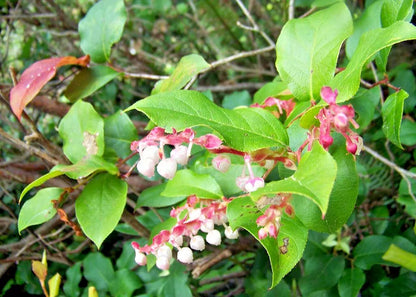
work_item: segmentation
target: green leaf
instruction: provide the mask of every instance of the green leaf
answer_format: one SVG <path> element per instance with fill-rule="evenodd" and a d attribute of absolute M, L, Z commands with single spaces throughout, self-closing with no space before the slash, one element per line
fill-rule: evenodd
<path fill-rule="evenodd" d="M 305 263 L 304 277 L 301 278 L 299 282 L 299 286 L 303 296 L 309 296 L 313 292 L 331 288 L 336 285 L 342 274 L 345 266 L 345 261 L 343 257 L 340 256 L 322 255 L 317 257 L 309 258 Z"/>
<path fill-rule="evenodd" d="M 61 277 L 59 273 L 56 273 L 55 275 L 48 280 L 49 292 L 49 297 L 57 297 L 59 294 L 59 289 L 61 281 Z"/>
<path fill-rule="evenodd" d="M 358 19 L 354 21 L 354 31 L 352 35 L 347 39 L 345 48 L 347 57 L 351 59 L 358 45 L 360 38 L 364 33 L 374 29 L 380 28 L 381 26 L 380 16 L 382 8 L 384 1 L 375 1 L 364 10 L 362 14 Z"/>
<path fill-rule="evenodd" d="M 40 177 L 25 187 L 21 194 L 19 198 L 19 203 L 20 203 L 24 196 L 33 188 L 41 185 L 48 180 L 58 176 L 63 175 L 63 172 L 56 171 L 52 171 Z"/>
<path fill-rule="evenodd" d="M 385 286 L 384 286 L 382 291 L 380 297 L 390 297 L 394 296 L 413 297 L 415 296 L 416 288 L 416 273 L 408 272 L 410 273 L 404 273 L 400 275 L 396 278 L 391 281 Z"/>
<path fill-rule="evenodd" d="M 413 3 L 413 0 L 385 0 L 380 2 L 384 3 L 381 10 L 381 21 L 382 27 L 387 27 L 395 23 L 394 22 L 403 20 L 409 22 L 413 15 L 413 11 L 412 7 Z M 391 45 L 381 50 L 376 56 L 376 63 L 379 70 L 386 72 L 386 68 L 388 60 L 389 55 L 391 50 Z"/>
<path fill-rule="evenodd" d="M 112 296 L 126 296 L 130 297 L 135 290 L 141 288 L 143 285 L 139 277 L 132 271 L 128 269 L 124 268 L 115 272 L 115 276 L 112 280 L 109 285 L 110 293 L 111 291 Z"/>
<path fill-rule="evenodd" d="M 366 90 L 362 89 L 357 93 L 357 95 L 349 102 L 353 105 L 354 109 L 358 116 L 356 120 L 360 127 L 359 126 L 360 131 L 364 131 L 372 121 L 376 110 L 376 106 L 377 106 L 380 100 L 380 88 L 378 87 Z"/>
<path fill-rule="evenodd" d="M 56 214 L 56 210 L 53 206 L 52 200 L 58 200 L 60 196 L 64 190 L 59 188 L 52 187 L 39 190 L 35 196 L 29 200 L 23 205 L 18 218 L 18 227 L 19 233 L 26 228 L 30 226 L 40 224 L 45 222 L 49 220 Z"/>
<path fill-rule="evenodd" d="M 416 255 L 407 251 L 404 250 L 393 244 L 391 244 L 387 251 L 385 253 L 382 257 L 383 260 L 389 261 L 398 264 L 403 267 L 414 272 L 416 272 Z"/>
<path fill-rule="evenodd" d="M 403 150 L 400 140 L 400 130 L 403 113 L 404 104 L 404 100 L 409 96 L 403 89 L 399 91 L 389 95 L 382 107 L 383 124 L 382 129 L 387 138 L 394 144 Z"/>
<path fill-rule="evenodd" d="M 308 231 L 296 217 L 290 218 L 285 215 L 282 216 L 281 225 L 277 239 L 269 237 L 262 240 L 258 239 L 258 232 L 259 228 L 256 223 L 257 218 L 262 214 L 256 207 L 253 201 L 248 197 L 235 198 L 230 202 L 227 208 L 227 215 L 230 225 L 233 229 L 240 227 L 246 230 L 259 241 L 266 250 L 269 257 L 273 274 L 271 287 L 276 286 L 285 275 L 290 272 L 301 258 L 306 244 Z M 283 245 L 283 238 L 289 238 L 288 252 L 283 255 L 278 247 Z"/>
<path fill-rule="evenodd" d="M 115 276 L 114 270 L 111 261 L 100 253 L 96 252 L 97 253 L 90 253 L 83 261 L 84 275 L 87 280 L 93 283 L 97 290 L 101 290 L 108 291 L 110 284 L 113 280 Z"/>
<path fill-rule="evenodd" d="M 91 179 L 77 199 L 75 204 L 76 216 L 83 231 L 96 245 L 99 248 L 104 240 L 114 229 L 117 225 L 126 204 L 127 186 L 125 182 L 114 176 L 106 173 L 102 173 Z"/>
<path fill-rule="evenodd" d="M 91 67 L 82 69 L 74 78 L 65 90 L 64 95 L 72 102 L 89 96 L 112 80 L 120 74 L 120 73 L 109 67 L 102 65 L 98 65 Z"/>
<path fill-rule="evenodd" d="M 195 54 L 193 54 L 182 57 L 177 66 L 172 74 L 169 78 L 162 81 L 152 90 L 152 95 L 164 92 L 179 90 L 183 87 L 196 75 L 202 71 L 207 69 L 211 66 L 199 55 Z"/>
<path fill-rule="evenodd" d="M 253 103 L 256 103 L 261 104 L 269 97 L 277 97 L 281 98 L 282 96 L 286 96 L 290 93 L 287 89 L 287 83 L 280 81 L 274 81 L 267 83 L 263 86 L 254 94 Z"/>
<path fill-rule="evenodd" d="M 88 176 L 93 173 L 101 171 L 106 171 L 111 174 L 115 175 L 119 173 L 118 168 L 112 163 L 108 162 L 102 158 L 94 155 L 92 155 L 87 158 L 83 159 L 72 165 L 57 165 L 51 169 L 51 173 L 56 171 L 65 174 L 69 177 L 73 179 L 83 178 Z"/>
<path fill-rule="evenodd" d="M 165 284 L 161 290 L 161 294 L 158 296 L 181 297 L 192 297 L 192 293 L 188 284 L 188 274 L 186 273 L 186 269 L 185 265 L 183 265 L 175 261 L 171 266 L 169 270 L 170 274 L 165 278 Z"/>
<path fill-rule="evenodd" d="M 252 198 L 256 201 L 263 196 L 273 196 L 277 193 L 292 193 L 302 195 L 312 200 L 320 209 L 323 217 L 325 216 L 328 206 L 330 195 L 334 184 L 337 171 L 337 165 L 335 161 L 329 153 L 323 149 L 321 145 L 317 142 L 315 142 L 312 148 L 312 150 L 304 154 L 294 175 L 282 180 L 268 183 L 266 186 L 251 194 Z"/>
<path fill-rule="evenodd" d="M 160 195 L 171 197 L 176 197 L 183 196 L 187 197 L 191 195 L 195 195 L 200 198 L 207 199 L 215 199 L 222 198 L 223 194 L 220 187 L 216 181 L 212 176 L 205 174 L 200 174 L 196 173 L 191 170 L 184 169 L 177 172 L 172 180 L 168 181 L 165 189 Z"/>
<path fill-rule="evenodd" d="M 408 146 L 412 146 L 416 144 L 416 122 L 406 119 L 404 119 L 402 123 L 400 131 L 400 135 L 401 143 Z"/>
<path fill-rule="evenodd" d="M 24 195 L 33 188 L 41 185 L 48 180 L 53 178 L 64 174 L 73 179 L 83 178 L 97 171 L 106 171 L 111 174 L 115 175 L 119 173 L 118 168 L 113 164 L 106 161 L 100 157 L 94 155 L 79 161 L 75 164 L 71 165 L 65 165 L 59 164 L 53 167 L 50 172 L 42 176 L 25 187 L 20 196 L 19 203 L 24 196 Z"/>
<path fill-rule="evenodd" d="M 174 205 L 181 201 L 185 200 L 187 196 L 185 195 L 179 195 L 176 197 L 169 197 L 162 195 L 165 190 L 167 184 L 165 183 L 151 187 L 150 187 L 142 191 L 137 201 L 136 208 L 143 206 L 150 207 L 164 207 Z M 179 174 L 180 170 L 177 174 Z"/>
<path fill-rule="evenodd" d="M 226 110 L 216 105 L 202 94 L 196 91 L 187 91 L 182 90 L 172 92 L 159 94 L 151 96 L 139 101 L 126 110 L 136 109 L 146 114 L 156 125 L 169 129 L 173 127 L 178 130 L 182 130 L 189 127 L 200 126 L 206 126 L 210 127 L 219 133 L 225 139 L 225 144 L 232 148 L 242 151 L 252 151 L 266 147 L 277 146 L 285 146 L 288 142 L 288 136 L 281 122 L 270 113 L 260 108 L 244 108 L 233 110 Z"/>
<path fill-rule="evenodd" d="M 66 295 L 70 297 L 75 297 L 79 296 L 81 291 L 80 288 L 79 284 L 82 278 L 81 267 L 81 262 L 78 262 L 66 270 L 66 275 L 65 282 L 63 286 L 63 290 Z"/>
<path fill-rule="evenodd" d="M 127 115 L 123 111 L 119 111 L 104 119 L 104 134 L 105 146 L 106 150 L 111 149 L 115 151 L 118 157 L 125 158 L 130 155 L 131 151 L 130 148 L 131 142 L 138 139 L 138 133 L 133 123 Z"/>
<path fill-rule="evenodd" d="M 111 49 L 112 45 L 120 40 L 126 20 L 127 14 L 123 0 L 101 0 L 93 5 L 90 9 L 87 14 L 79 23 L 78 29 L 81 41 L 80 45 L 83 52 L 91 56 L 91 60 L 97 63 L 103 63 L 110 60 Z"/>
<path fill-rule="evenodd" d="M 334 137 L 334 143 L 331 147 L 330 152 L 335 160 L 337 165 L 337 173 L 332 191 L 329 200 L 328 210 L 323 221 L 321 211 L 314 202 L 302 196 L 295 196 L 291 201 L 296 214 L 306 227 L 315 231 L 322 232 L 333 233 L 344 225 L 350 216 L 354 208 L 357 197 L 359 184 L 354 157 L 346 151 L 344 142 L 340 141 L 341 137 Z M 322 182 L 327 182 L 322 178 Z M 318 171 L 320 167 L 316 166 Z"/>
<path fill-rule="evenodd" d="M 378 264 L 387 265 L 390 263 L 383 260 L 382 256 L 387 250 L 392 242 L 392 238 L 386 236 L 378 235 L 370 235 L 361 240 L 355 248 L 353 252 L 355 260 L 354 263 L 357 267 L 366 270 L 370 269 L 373 265 Z"/>
<path fill-rule="evenodd" d="M 352 20 L 348 7 L 343 3 L 338 3 L 304 18 L 291 20 L 285 24 L 277 41 L 276 48 L 276 67 L 283 81 L 288 83 L 288 86 L 294 96 L 300 100 L 311 100 L 320 98 L 320 89 L 329 82 L 334 75 L 337 59 L 342 43 L 352 33 Z"/>
<path fill-rule="evenodd" d="M 243 90 L 245 91 L 236 91 L 230 94 L 224 96 L 222 103 L 222 106 L 227 109 L 232 109 L 243 106 L 249 106 L 252 102 L 250 94 L 247 90 Z"/>
<path fill-rule="evenodd" d="M 355 95 L 360 85 L 361 71 L 365 63 L 379 51 L 384 48 L 403 41 L 414 39 L 416 38 L 416 28 L 412 25 L 403 21 L 399 21 L 388 27 L 376 29 L 369 31 L 362 35 L 356 50 L 345 70 L 344 70 L 334 77 L 334 79 L 328 84 L 333 88 L 338 89 L 339 93 L 337 98 L 337 102 L 343 102 L 348 100 Z"/>
<path fill-rule="evenodd" d="M 338 291 L 340 295 L 340 297 L 354 297 L 358 296 L 359 293 L 362 286 L 364 285 L 366 277 L 362 270 L 358 268 L 348 268 L 350 269 L 345 269 L 340 280 L 339 279 L 338 287 Z"/>
<path fill-rule="evenodd" d="M 75 163 L 81 160 L 85 155 L 95 155 L 102 156 L 104 151 L 104 122 L 100 115 L 96 112 L 91 104 L 78 100 L 71 108 L 61 121 L 58 128 L 60 136 L 63 140 L 63 150 L 65 154 L 72 163 Z"/>

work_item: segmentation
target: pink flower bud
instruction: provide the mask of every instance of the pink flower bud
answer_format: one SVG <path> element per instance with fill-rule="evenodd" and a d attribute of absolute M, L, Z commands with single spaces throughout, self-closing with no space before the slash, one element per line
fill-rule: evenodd
<path fill-rule="evenodd" d="M 158 256 L 156 261 L 156 265 L 159 269 L 164 270 L 168 270 L 170 266 L 170 259 L 164 256 Z"/>
<path fill-rule="evenodd" d="M 153 160 L 151 159 L 147 159 L 147 158 L 145 159 L 141 159 L 137 164 L 137 168 L 139 172 L 140 173 L 145 176 L 150 178 L 154 176 L 155 164 Z"/>
<path fill-rule="evenodd" d="M 142 266 L 146 265 L 147 261 L 147 258 L 145 254 L 140 252 L 138 249 L 135 249 L 135 261 L 138 265 Z"/>
<path fill-rule="evenodd" d="M 207 233 L 214 229 L 214 221 L 210 219 L 203 221 L 201 225 L 201 231 Z"/>
<path fill-rule="evenodd" d="M 237 239 L 239 236 L 238 230 L 237 228 L 234 232 L 230 226 L 226 226 L 224 234 L 225 233 L 226 238 L 231 239 Z"/>
<path fill-rule="evenodd" d="M 194 250 L 201 251 L 205 249 L 205 242 L 202 236 L 198 235 L 194 236 L 193 236 L 190 241 L 190 247 Z"/>
<path fill-rule="evenodd" d="M 326 149 L 333 143 L 333 139 L 329 134 L 327 135 L 320 135 L 319 140 L 320 138 L 320 142 L 325 149 Z"/>
<path fill-rule="evenodd" d="M 201 209 L 199 208 L 195 208 L 197 209 L 191 209 L 188 214 L 188 218 L 186 222 L 190 222 L 201 218 Z"/>
<path fill-rule="evenodd" d="M 349 142 L 347 141 L 346 147 L 348 152 L 352 154 L 355 154 L 357 151 L 357 145 L 355 143 L 351 142 Z"/>
<path fill-rule="evenodd" d="M 213 230 L 207 233 L 206 240 L 209 244 L 217 246 L 221 244 L 221 235 L 219 231 L 214 229 L 215 230 Z"/>
<path fill-rule="evenodd" d="M 332 91 L 331 87 L 325 86 L 321 88 L 320 94 L 323 100 L 329 104 L 335 104 L 336 102 L 336 98 L 338 94 L 338 90 L 334 89 L 336 90 Z"/>
<path fill-rule="evenodd" d="M 245 190 L 250 193 L 251 192 L 253 192 L 259 189 L 260 188 L 264 187 L 265 184 L 263 179 L 259 177 L 256 177 L 252 179 L 249 179 L 245 185 Z"/>
<path fill-rule="evenodd" d="M 168 246 L 164 245 L 160 247 L 157 251 L 157 257 L 165 257 L 169 259 L 169 261 L 172 257 L 172 252 L 170 248 Z"/>
<path fill-rule="evenodd" d="M 189 247 L 185 247 L 178 250 L 177 257 L 178 261 L 183 262 L 181 263 L 189 264 L 193 262 L 193 255 L 192 251 Z"/>
<path fill-rule="evenodd" d="M 152 160 L 156 165 L 159 161 L 160 159 L 159 152 L 159 148 L 156 146 L 152 145 L 144 148 L 144 149 L 140 154 L 140 158 L 143 159 L 148 159 Z"/>
<path fill-rule="evenodd" d="M 224 173 L 227 172 L 231 164 L 230 158 L 228 156 L 224 155 L 218 155 L 212 160 L 212 164 L 215 169 L 219 171 Z"/>
<path fill-rule="evenodd" d="M 259 239 L 263 239 L 267 237 L 268 233 L 266 229 L 267 228 L 261 228 L 260 230 L 259 228 L 258 235 Z"/>
<path fill-rule="evenodd" d="M 177 165 L 176 161 L 171 158 L 166 158 L 161 160 L 157 167 L 157 172 L 163 177 L 167 179 L 172 179 L 175 175 L 177 169 Z"/>
<path fill-rule="evenodd" d="M 170 152 L 170 157 L 174 160 L 179 164 L 181 165 L 185 165 L 188 163 L 188 159 L 187 152 L 188 148 L 185 146 L 181 145 L 179 146 L 178 146 Z"/>

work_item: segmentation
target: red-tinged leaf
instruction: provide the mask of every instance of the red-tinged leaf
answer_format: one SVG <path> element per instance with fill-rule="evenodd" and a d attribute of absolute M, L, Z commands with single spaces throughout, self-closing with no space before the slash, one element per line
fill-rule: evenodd
<path fill-rule="evenodd" d="M 20 119 L 23 110 L 39 92 L 45 84 L 55 76 L 58 67 L 69 65 L 75 65 L 88 66 L 90 59 L 89 55 L 78 58 L 71 56 L 50 58 L 39 61 L 33 64 L 24 71 L 17 85 L 13 87 L 10 93 L 10 101 L 11 107 L 15 115 Z"/>

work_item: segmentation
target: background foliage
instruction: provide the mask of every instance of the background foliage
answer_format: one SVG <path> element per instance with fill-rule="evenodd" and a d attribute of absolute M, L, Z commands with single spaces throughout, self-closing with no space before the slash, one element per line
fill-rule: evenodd
<path fill-rule="evenodd" d="M 145 180 L 135 173 L 130 177 L 128 187 L 112 176 L 118 168 L 98 157 L 87 164 L 79 163 L 56 168 L 42 182 L 50 188 L 37 191 L 29 189 L 27 197 L 20 194 L 26 186 L 47 172 L 57 163 L 68 164 L 60 148 L 68 136 L 64 132 L 73 129 L 78 122 L 97 131 L 105 130 L 106 139 L 97 139 L 98 155 L 115 160 L 130 155 L 130 142 L 145 134 L 146 118 L 138 113 L 128 113 L 134 125 L 120 111 L 152 93 L 158 99 L 163 91 L 183 88 L 195 74 L 202 72 L 192 89 L 202 92 L 215 103 L 228 109 L 254 102 L 260 103 L 280 88 L 276 75 L 275 60 L 283 78 L 300 75 L 279 58 L 279 52 L 294 52 L 313 35 L 305 33 L 296 40 L 279 40 L 277 62 L 274 43 L 279 35 L 298 30 L 296 23 L 281 30 L 290 17 L 300 18 L 338 1 L 300 0 L 291 6 L 292 1 L 243 1 L 258 28 L 247 30 L 252 24 L 236 2 L 221 0 L 177 1 L 155 0 L 115 1 L 110 14 L 96 6 L 92 12 L 104 21 L 91 37 L 89 28 L 97 26 L 84 17 L 95 2 L 85 0 L 69 5 L 67 1 L 42 0 L 33 2 L 0 0 L 2 17 L 1 39 L 0 172 L 1 209 L 0 282 L 1 296 L 42 295 L 42 289 L 29 260 L 41 260 L 43 250 L 47 250 L 48 268 L 46 281 L 58 272 L 63 278 L 58 296 L 88 296 L 88 287 L 94 286 L 101 296 L 312 296 L 374 296 L 413 296 L 416 290 L 415 184 L 414 180 L 416 133 L 414 108 L 416 104 L 415 69 L 415 43 L 410 41 L 382 49 L 370 64 L 360 62 L 373 58 L 390 31 L 380 31 L 398 20 L 413 19 L 412 1 L 345 1 L 354 19 L 353 29 L 342 16 L 328 10 L 318 12 L 313 16 L 334 24 L 328 32 L 322 32 L 316 51 L 327 53 L 325 62 L 312 60 L 312 65 L 345 67 L 347 59 L 354 61 L 332 85 L 340 90 L 340 96 L 349 96 L 357 91 L 342 81 L 356 81 L 358 92 L 351 101 L 358 115 L 359 131 L 368 147 L 357 159 L 359 182 L 358 200 L 347 223 L 334 230 L 314 225 L 314 229 L 325 232 L 309 231 L 305 252 L 296 267 L 271 291 L 272 269 L 279 267 L 279 254 L 270 266 L 266 251 L 247 234 L 226 246 L 232 254 L 199 275 L 195 269 L 175 262 L 167 275 L 154 268 L 148 272 L 145 267 L 136 267 L 130 242 L 140 234 L 147 236 L 154 225 L 169 218 L 170 205 L 184 199 L 180 192 L 172 192 L 168 200 L 161 193 L 168 190 L 152 186 L 159 183 L 159 179 Z M 100 221 L 110 231 L 90 236 L 100 249 L 75 228 L 62 224 L 52 207 L 43 217 L 53 219 L 40 227 L 32 226 L 42 221 L 33 216 L 31 221 L 18 222 L 23 211 L 18 199 L 38 201 L 34 206 L 41 206 L 50 191 L 59 196 L 61 189 L 72 185 L 66 175 L 77 180 L 98 169 L 103 172 L 93 178 L 75 202 L 63 208 L 69 219 L 73 220 L 75 208 L 82 209 L 83 197 L 114 203 L 112 197 L 94 197 L 102 184 L 114 190 L 114 195 L 127 196 L 127 209 L 114 205 L 123 214 L 103 214 L 99 208 L 95 213 L 77 214 L 79 222 Z M 80 56 L 90 53 L 95 63 L 111 62 L 84 69 L 72 65 L 59 68 L 58 74 L 29 105 L 22 125 L 9 113 L 8 96 L 15 77 L 34 62 L 54 56 Z M 301 85 L 295 87 L 299 99 L 319 96 L 320 83 L 328 78 L 311 76 L 311 81 L 298 80 Z M 69 160 L 75 163 L 88 153 L 82 144 L 62 149 Z M 303 75 L 310 73 L 309 57 L 297 57 Z M 353 33 L 346 43 L 331 39 L 338 32 Z M 358 38 L 367 31 L 379 28 L 378 34 L 367 34 L 365 45 L 358 45 Z M 225 130 L 235 142 L 233 146 L 241 149 L 245 142 L 233 137 L 234 132 Z M 409 95 L 406 100 L 402 90 L 396 94 L 387 84 L 403 89 Z M 152 108 L 144 101 L 139 101 L 137 109 Z M 286 226 L 297 229 L 296 221 L 287 219 Z M 244 111 L 230 111 L 229 116 L 238 118 Z M 410 38 L 404 29 L 396 41 Z M 335 48 L 324 47 L 328 39 L 337 44 Z M 218 62 L 234 55 L 241 55 L 227 63 Z M 336 161 L 342 160 L 343 151 L 334 153 Z M 169 79 L 155 86 L 155 81 L 169 75 Z M 86 101 L 78 101 L 68 115 L 70 105 L 81 97 Z M 326 219 L 341 220 L 342 212 Z M 353 58 L 353 52 L 362 50 L 362 57 Z M 334 51 L 340 49 L 342 53 L 337 62 Z M 26 207 L 33 214 L 39 214 L 30 204 Z M 240 170 L 242 164 L 233 164 L 236 172 Z M 201 57 L 216 67 L 213 71 Z M 397 112 L 395 117 L 386 116 L 392 110 Z M 115 225 L 116 231 L 103 241 Z M 339 12 L 340 3 L 331 8 Z M 312 17 L 310 30 L 316 29 Z M 220 249 L 212 249 L 211 253 L 218 254 Z M 126 173 L 128 165 L 119 170 Z M 309 125 L 307 116 L 302 124 Z M 251 150 L 259 143 L 251 143 Z M 45 150 L 50 157 L 43 158 Z M 75 191 L 70 197 L 80 195 Z"/>

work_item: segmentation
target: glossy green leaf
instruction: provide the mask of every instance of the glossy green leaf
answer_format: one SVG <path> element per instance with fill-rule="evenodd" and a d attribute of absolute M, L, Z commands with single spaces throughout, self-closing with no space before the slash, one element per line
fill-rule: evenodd
<path fill-rule="evenodd" d="M 346 152 L 345 145 L 340 139 L 342 137 L 334 137 L 334 143 L 331 147 L 330 152 L 335 160 L 337 165 L 337 172 L 334 185 L 329 200 L 329 205 L 324 220 L 322 220 L 322 213 L 315 203 L 308 199 L 302 196 L 295 196 L 292 200 L 292 204 L 299 219 L 310 229 L 321 232 L 333 233 L 344 225 L 350 216 L 354 208 L 357 197 L 359 184 L 354 157 L 350 154 Z M 320 165 L 316 165 L 316 169 L 320 171 Z M 321 179 L 322 183 L 326 183 L 325 179 Z"/>
<path fill-rule="evenodd" d="M 141 206 L 152 207 L 164 207 L 174 205 L 181 201 L 185 200 L 187 196 L 185 195 L 180 195 L 176 197 L 166 196 L 162 195 L 166 188 L 166 183 L 150 187 L 141 192 L 138 200 L 137 201 L 136 208 Z M 180 171 L 176 174 L 178 174 L 182 171 Z"/>
<path fill-rule="evenodd" d="M 89 10 L 87 14 L 79 23 L 78 29 L 81 41 L 80 45 L 83 52 L 90 55 L 92 61 L 99 63 L 103 63 L 110 60 L 111 49 L 112 45 L 120 40 L 126 20 L 127 14 L 123 0 L 101 0 L 93 5 Z"/>
<path fill-rule="evenodd" d="M 330 154 L 317 142 L 315 142 L 311 151 L 304 154 L 295 173 L 291 176 L 285 179 L 268 183 L 266 186 L 251 194 L 251 196 L 255 201 L 264 196 L 273 196 L 278 193 L 292 193 L 302 195 L 310 199 L 318 206 L 322 213 L 323 218 L 325 216 L 328 206 L 330 195 L 334 184 L 337 171 L 337 164 Z"/>
<path fill-rule="evenodd" d="M 342 43 L 352 33 L 352 20 L 348 7 L 343 3 L 338 3 L 304 18 L 290 20 L 283 28 L 276 45 L 276 67 L 283 81 L 288 83 L 288 87 L 296 98 L 300 100 L 318 100 L 321 88 L 329 82 L 334 75 L 337 59 Z"/>
<path fill-rule="evenodd" d="M 64 190 L 59 188 L 52 187 L 39 190 L 36 195 L 29 200 L 24 203 L 19 214 L 18 221 L 18 227 L 19 233 L 27 227 L 43 223 L 49 220 L 56 214 L 56 210 L 53 206 L 52 200 L 58 200 L 60 196 Z"/>
<path fill-rule="evenodd" d="M 94 285 L 97 290 L 102 290 L 107 291 L 109 288 L 111 282 L 113 281 L 115 273 L 111 262 L 109 258 L 107 258 L 100 253 L 96 252 L 97 253 L 89 253 L 87 257 L 83 261 L 83 266 L 84 270 L 83 270 L 85 278 Z"/>
<path fill-rule="evenodd" d="M 63 140 L 63 150 L 65 154 L 72 163 L 75 163 L 81 160 L 85 155 L 96 155 L 101 156 L 104 151 L 104 122 L 100 115 L 96 112 L 91 104 L 78 100 L 71 108 L 61 121 L 58 128 L 60 136 Z"/>
<path fill-rule="evenodd" d="M 72 102 L 89 96 L 112 80 L 120 74 L 120 73 L 109 67 L 102 65 L 97 65 L 89 68 L 85 68 L 78 73 L 71 82 L 65 90 L 64 95 Z"/>
<path fill-rule="evenodd" d="M 402 120 L 404 104 L 404 100 L 409 96 L 403 89 L 390 95 L 386 100 L 382 107 L 383 124 L 382 129 L 387 138 L 394 144 L 399 147 L 403 149 L 400 139 L 400 129 Z"/>
<path fill-rule="evenodd" d="M 339 281 L 338 286 L 338 290 L 340 297 L 355 297 L 359 295 L 360 290 L 364 284 L 366 278 L 364 273 L 361 269 L 357 268 L 347 268 L 349 269 L 345 269 Z"/>
<path fill-rule="evenodd" d="M 399 21 L 388 27 L 376 29 L 369 31 L 362 35 L 356 50 L 345 70 L 339 73 L 329 84 L 332 88 L 338 89 L 339 93 L 337 98 L 337 102 L 343 102 L 353 97 L 359 88 L 362 68 L 367 61 L 382 49 L 400 42 L 416 38 L 416 28 L 412 25 L 403 21 Z"/>
<path fill-rule="evenodd" d="M 185 86 L 192 78 L 200 72 L 209 68 L 210 66 L 200 55 L 192 54 L 182 57 L 177 66 L 172 74 L 169 78 L 162 81 L 152 90 L 152 95 L 164 92 L 179 90 Z"/>
<path fill-rule="evenodd" d="M 274 81 L 267 83 L 263 86 L 254 94 L 253 103 L 256 103 L 261 104 L 269 97 L 277 97 L 281 99 L 281 97 L 290 95 L 290 91 L 287 88 L 287 83 L 280 81 Z"/>
<path fill-rule="evenodd" d="M 382 257 L 383 260 L 389 261 L 398 264 L 403 267 L 414 272 L 416 272 L 416 254 L 410 253 L 408 251 L 404 250 L 393 244 L 391 244 L 388 249 Z"/>
<path fill-rule="evenodd" d="M 241 197 L 233 200 L 227 207 L 227 215 L 230 225 L 233 229 L 240 227 L 246 230 L 259 241 L 266 250 L 269 257 L 273 274 L 271 287 L 276 286 L 285 275 L 290 272 L 301 258 L 306 244 L 308 231 L 302 223 L 295 217 L 291 218 L 283 215 L 279 232 L 277 239 L 269 237 L 262 240 L 258 239 L 258 232 L 259 228 L 256 223 L 256 219 L 262 214 L 256 207 L 253 201 L 248 197 Z M 289 238 L 288 251 L 285 255 L 281 253 L 279 247 L 283 245 L 283 238 Z"/>
<path fill-rule="evenodd" d="M 378 264 L 383 264 L 388 266 L 389 262 L 383 260 L 382 256 L 387 250 L 392 242 L 392 238 L 386 236 L 378 235 L 373 235 L 365 237 L 363 240 L 362 239 L 353 251 L 354 259 L 355 259 L 354 264 L 359 268 L 366 270 L 370 269 L 373 265 Z"/>
<path fill-rule="evenodd" d="M 130 155 L 131 151 L 130 148 L 131 142 L 138 139 L 138 133 L 133 123 L 127 115 L 123 111 L 119 111 L 104 119 L 104 134 L 105 146 L 106 150 L 111 149 L 115 151 L 118 157 L 125 158 Z"/>
<path fill-rule="evenodd" d="M 191 297 L 192 293 L 188 284 L 188 273 L 186 273 L 186 266 L 182 265 L 182 264 L 175 261 L 170 268 L 170 274 L 167 276 L 160 296 L 181 297 Z"/>
<path fill-rule="evenodd" d="M 310 293 L 323 290 L 328 289 L 337 284 L 343 272 L 345 264 L 344 258 L 340 256 L 322 255 L 316 257 L 310 258 L 305 262 L 304 275 L 299 281 L 299 286 L 303 296 L 310 296 Z"/>
<path fill-rule="evenodd" d="M 112 296 L 132 296 L 133 292 L 137 289 L 141 288 L 143 285 L 139 277 L 132 271 L 128 269 L 124 268 L 116 271 L 115 276 L 112 280 L 109 285 L 110 293 L 111 291 Z"/>
<path fill-rule="evenodd" d="M 79 284 L 82 278 L 81 267 L 81 262 L 76 263 L 66 270 L 66 274 L 65 281 L 63 286 L 63 290 L 66 295 L 69 296 L 79 296 L 81 291 Z"/>
<path fill-rule="evenodd" d="M 219 133 L 224 138 L 225 144 L 232 148 L 243 151 L 253 151 L 262 148 L 274 146 L 285 146 L 288 142 L 287 134 L 280 121 L 274 117 L 271 113 L 259 108 L 244 108 L 233 110 L 224 109 L 216 105 L 202 94 L 195 91 L 187 91 L 182 90 L 172 92 L 159 94 L 151 96 L 139 101 L 126 110 L 136 109 L 146 114 L 156 125 L 169 129 L 173 127 L 178 130 L 182 130 L 188 127 L 201 126 L 206 126 L 210 127 Z"/>
<path fill-rule="evenodd" d="M 99 248 L 104 240 L 115 228 L 120 218 L 126 204 L 127 184 L 115 176 L 106 173 L 102 173 L 91 179 L 77 199 L 75 204 L 76 216 L 83 231 Z"/>
<path fill-rule="evenodd" d="M 171 197 L 178 197 L 183 196 L 187 197 L 191 195 L 195 195 L 200 198 L 211 199 L 215 199 L 222 198 L 223 194 L 220 187 L 216 181 L 212 176 L 205 174 L 198 174 L 191 170 L 184 169 L 177 172 L 172 180 L 168 181 L 165 189 L 160 195 Z"/>

